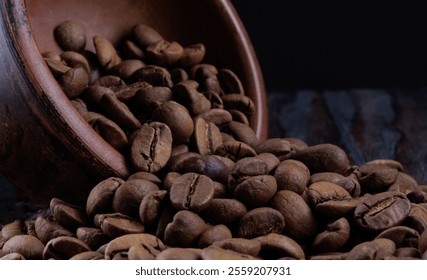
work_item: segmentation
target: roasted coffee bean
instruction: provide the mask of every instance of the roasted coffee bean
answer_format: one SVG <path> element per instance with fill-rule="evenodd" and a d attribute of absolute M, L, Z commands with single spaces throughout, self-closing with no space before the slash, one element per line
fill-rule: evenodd
<path fill-rule="evenodd" d="M 217 108 L 214 108 L 209 110 L 198 115 L 197 117 L 203 119 L 207 122 L 213 123 L 219 127 L 220 128 L 224 126 L 228 123 L 232 121 L 232 117 L 230 113 L 226 110 Z"/>
<path fill-rule="evenodd" d="M 268 167 L 266 163 L 260 159 L 255 157 L 246 157 L 237 161 L 233 167 L 229 176 L 228 177 L 228 186 L 231 192 L 234 192 L 236 186 L 243 182 L 251 177 L 261 175 L 268 175 Z"/>
<path fill-rule="evenodd" d="M 85 56 L 78 52 L 72 51 L 66 51 L 60 54 L 60 59 L 65 62 L 65 64 L 69 67 L 73 68 L 78 67 L 83 67 L 89 75 L 91 70 L 89 64 L 89 63 Z"/>
<path fill-rule="evenodd" d="M 170 88 L 162 86 L 157 86 L 153 87 L 147 83 L 143 82 L 147 85 L 143 87 L 136 91 L 134 96 L 131 101 L 135 103 L 136 111 L 140 111 L 147 114 L 151 114 L 156 108 L 165 102 L 172 100 L 172 92 Z"/>
<path fill-rule="evenodd" d="M 278 211 L 272 208 L 268 207 L 259 207 L 251 210 L 244 214 L 238 223 L 237 228 L 237 236 L 245 238 L 253 238 L 270 233 L 281 233 L 285 226 L 285 221 L 283 215 Z"/>
<path fill-rule="evenodd" d="M 131 246 L 128 251 L 127 254 L 129 260 L 154 260 L 160 252 L 158 249 L 151 246 L 146 246 L 146 244 L 138 244 Z"/>
<path fill-rule="evenodd" d="M 145 56 L 143 49 L 136 44 L 136 43 L 131 40 L 124 40 L 122 44 L 121 45 L 121 53 L 124 58 L 129 59 L 137 59 L 142 60 L 146 57 Z"/>
<path fill-rule="evenodd" d="M 87 223 L 87 219 L 85 211 L 80 207 L 75 205 L 69 204 L 57 198 L 53 198 L 50 202 L 50 210 L 53 216 L 57 222 L 61 224 L 66 226 L 71 229 L 75 229 L 78 227 L 83 226 Z"/>
<path fill-rule="evenodd" d="M 374 260 L 376 254 L 378 250 L 378 246 L 374 243 L 370 241 L 368 241 L 359 244 L 352 248 L 350 252 L 348 254 L 345 259 L 348 260 Z"/>
<path fill-rule="evenodd" d="M 173 64 L 179 60 L 183 54 L 184 50 L 182 46 L 177 42 L 173 41 L 171 42 L 163 39 L 158 41 L 147 46 L 145 54 L 146 54 L 147 60 L 154 64 L 162 66 L 169 66 Z"/>
<path fill-rule="evenodd" d="M 94 112 L 89 112 L 83 117 L 95 131 L 108 143 L 114 148 L 119 151 L 123 151 L 127 147 L 128 143 L 128 139 L 124 131 L 114 122 L 102 115 Z"/>
<path fill-rule="evenodd" d="M 166 124 L 158 122 L 153 122 L 149 123 L 145 123 L 140 129 L 133 133 L 130 148 L 131 161 L 136 169 L 140 171 L 144 171 L 154 173 L 158 171 L 164 167 L 170 158 L 172 149 L 173 133 L 170 128 Z"/>
<path fill-rule="evenodd" d="M 248 97 L 244 95 L 236 93 L 231 93 L 233 94 L 228 94 L 224 95 L 221 97 L 223 101 L 224 107 L 225 109 L 230 110 L 237 110 L 243 112 L 245 115 L 250 116 L 254 114 L 256 109 L 255 110 L 255 105 L 252 100 Z"/>
<path fill-rule="evenodd" d="M 198 166 L 197 171 L 207 176 L 213 180 L 221 183 L 226 184 L 229 175 L 232 167 L 225 162 L 226 159 L 215 155 L 206 155 L 202 157 L 197 161 Z"/>
<path fill-rule="evenodd" d="M 386 238 L 377 238 L 371 241 L 378 247 L 375 257 L 376 260 L 382 260 L 386 259 L 386 258 L 394 255 L 396 251 L 396 247 L 395 243 L 391 240 Z"/>
<path fill-rule="evenodd" d="M 242 218 L 247 211 L 247 209 L 244 204 L 239 201 L 235 199 L 223 198 L 213 198 L 208 207 L 202 212 L 203 217 L 211 223 L 216 224 L 226 224 L 224 225 L 232 224 L 236 222 Z"/>
<path fill-rule="evenodd" d="M 132 32 L 132 37 L 138 45 L 142 47 L 146 47 L 163 39 L 163 38 L 158 31 L 154 29 L 150 26 L 143 24 L 138 24 L 133 27 Z"/>
<path fill-rule="evenodd" d="M 290 160 L 285 160 L 280 163 L 275 170 L 274 175 L 277 181 L 278 190 L 288 190 L 293 191 L 299 194 L 304 193 L 307 189 L 310 178 L 310 172 L 307 166 L 301 162 L 296 160 L 288 159 Z"/>
<path fill-rule="evenodd" d="M 304 149 L 296 152 L 292 155 L 292 159 L 298 160 L 304 163 L 309 169 L 311 173 L 326 172 L 334 172 L 344 174 L 349 167 L 349 160 L 345 151 L 336 145 L 330 144 L 320 144 L 311 146 Z"/>
<path fill-rule="evenodd" d="M 409 258 L 420 259 L 421 256 L 417 248 L 409 247 L 402 247 L 397 249 L 396 248 L 395 256 L 399 259 Z"/>
<path fill-rule="evenodd" d="M 115 177 L 110 177 L 98 183 L 90 192 L 87 199 L 86 208 L 86 212 L 88 217 L 92 217 L 99 213 L 108 213 L 112 211 L 112 203 L 114 196 L 114 194 L 118 187 L 125 182 L 123 179 Z"/>
<path fill-rule="evenodd" d="M 221 86 L 221 87 L 224 91 L 224 93 L 229 94 L 231 93 L 244 95 L 245 93 L 243 86 L 239 78 L 238 77 L 232 70 L 228 69 L 220 69 L 218 73 L 218 78 L 220 82 Z"/>
<path fill-rule="evenodd" d="M 191 67 L 197 64 L 201 63 L 205 55 L 206 50 L 204 44 L 198 43 L 197 44 L 189 45 L 184 47 L 183 52 L 177 63 L 180 67 Z"/>
<path fill-rule="evenodd" d="M 152 190 L 145 195 L 141 201 L 139 208 L 139 216 L 141 221 L 145 228 L 150 229 L 154 227 L 160 215 L 161 208 L 165 202 L 168 192 L 164 190 Z"/>
<path fill-rule="evenodd" d="M 128 107 L 128 106 L 119 100 L 117 98 L 115 95 L 104 94 L 101 99 L 100 105 L 105 115 L 116 123 L 122 128 L 126 131 L 131 132 L 135 131 L 141 127 L 141 123 L 133 114 Z"/>
<path fill-rule="evenodd" d="M 156 260 L 199 260 L 202 258 L 201 255 L 202 251 L 201 249 L 193 248 L 166 248 L 166 249 L 162 251 L 156 256 Z"/>
<path fill-rule="evenodd" d="M 199 212 L 207 208 L 213 198 L 214 194 L 214 188 L 212 180 L 209 177 L 195 173 L 186 173 L 175 180 L 171 187 L 169 196 L 171 204 L 178 210 L 189 210 L 193 212 Z"/>
<path fill-rule="evenodd" d="M 22 254 L 18 253 L 11 253 L 7 254 L 0 254 L 1 255 L 0 260 L 25 260 L 25 258 Z"/>
<path fill-rule="evenodd" d="M 257 137 L 254 131 L 250 126 L 240 122 L 234 121 L 232 121 L 227 124 L 227 130 L 233 137 L 233 138 L 237 140 L 245 143 L 252 147 L 255 147 L 258 143 L 259 142 Z"/>
<path fill-rule="evenodd" d="M 293 191 L 283 190 L 276 193 L 270 203 L 271 207 L 279 211 L 283 216 L 286 223 L 283 233 L 293 239 L 299 242 L 305 242 L 312 239 L 318 230 L 318 223 L 311 209 L 302 197 Z"/>
<path fill-rule="evenodd" d="M 194 124 L 192 119 L 188 111 L 185 107 L 178 103 L 174 101 L 167 101 L 156 108 L 153 113 L 153 121 L 162 122 L 166 124 L 170 129 L 172 133 L 173 140 L 175 144 L 183 143 L 188 141 L 194 130 Z"/>
<path fill-rule="evenodd" d="M 347 200 L 329 200 L 324 203 L 320 203 L 315 206 L 315 214 L 329 221 L 341 218 L 342 217 L 346 217 L 354 212 L 355 208 L 359 205 L 360 201 L 359 199 L 351 199 Z"/>
<path fill-rule="evenodd" d="M 120 236 L 128 234 L 143 233 L 145 229 L 143 225 L 138 221 L 130 217 L 120 213 L 111 213 L 109 214 L 95 214 L 94 221 L 95 225 L 99 228 L 111 238 L 116 238 Z"/>
<path fill-rule="evenodd" d="M 207 155 L 214 154 L 217 148 L 223 143 L 221 133 L 218 127 L 213 123 L 207 122 L 202 118 L 196 118 L 194 122 L 194 141 L 196 145 L 198 151 L 202 156 Z"/>
<path fill-rule="evenodd" d="M 86 70 L 82 67 L 76 67 L 70 69 L 65 73 L 58 78 L 58 81 L 63 91 L 68 98 L 71 99 L 77 98 L 82 92 L 89 84 L 89 75 Z"/>
<path fill-rule="evenodd" d="M 54 36 L 56 41 L 63 50 L 68 51 L 80 51 L 84 49 L 86 45 L 86 32 L 85 28 L 81 23 L 71 20 L 67 20 L 55 27 L 54 32 Z"/>
<path fill-rule="evenodd" d="M 421 254 L 424 254 L 427 250 L 427 230 L 425 230 L 420 236 L 418 240 L 418 249 Z"/>
<path fill-rule="evenodd" d="M 334 183 L 342 187 L 351 194 L 352 197 L 355 198 L 359 196 L 361 192 L 361 188 L 360 184 L 358 180 L 350 176 L 346 177 L 340 174 L 331 172 L 319 172 L 321 173 L 316 173 L 311 175 L 309 184 L 316 182 L 323 181 Z"/>
<path fill-rule="evenodd" d="M 266 259 L 277 259 L 281 258 L 286 257 L 294 259 L 305 259 L 305 254 L 302 248 L 297 242 L 290 238 L 284 235 L 276 233 L 271 233 L 254 238 L 261 244 L 261 249 L 259 255 L 260 256 Z"/>
<path fill-rule="evenodd" d="M 232 110 L 228 110 L 230 113 L 232 117 L 232 120 L 238 122 L 248 125 L 250 125 L 250 122 L 247 116 L 242 112 L 238 110 L 230 109 Z"/>
<path fill-rule="evenodd" d="M 189 74 L 190 78 L 197 81 L 202 81 L 210 77 L 216 77 L 218 73 L 218 70 L 215 65 L 204 63 L 195 65 L 190 69 Z"/>
<path fill-rule="evenodd" d="M 4 244 L 2 248 L 3 254 L 17 253 L 21 255 L 28 260 L 34 259 L 32 260 L 42 259 L 43 257 L 44 244 L 40 240 L 33 236 L 29 235 L 16 235 L 7 240 Z"/>
<path fill-rule="evenodd" d="M 48 242 L 44 248 L 43 253 L 43 259 L 48 260 L 48 259 L 65 260 L 69 259 L 74 256 L 78 254 L 86 251 L 90 251 L 90 249 L 84 242 L 74 237 L 63 236 L 52 239 Z"/>
<path fill-rule="evenodd" d="M 223 102 L 220 96 L 216 91 L 210 90 L 207 90 L 202 92 L 202 93 L 206 98 L 206 99 L 210 101 L 211 107 L 213 109 L 223 109 Z M 230 114 L 232 118 L 231 112 L 230 110 Z M 249 124 L 249 123 L 250 122 L 246 123 Z M 218 125 L 217 122 L 216 124 Z M 228 119 L 228 116 L 227 117 Z"/>
<path fill-rule="evenodd" d="M 60 56 L 59 59 L 60 60 L 57 60 L 53 58 L 47 57 L 49 58 L 44 58 L 44 60 L 46 63 L 50 71 L 56 79 L 57 79 L 73 68 L 68 66 L 61 60 Z"/>
<path fill-rule="evenodd" d="M 172 222 L 174 217 L 177 212 L 177 210 L 169 204 L 168 204 L 163 208 L 162 207 L 161 212 L 158 220 L 157 227 L 155 231 L 155 236 L 156 236 L 162 240 L 164 240 L 164 236 L 165 230 L 167 226 L 170 222 Z"/>
<path fill-rule="evenodd" d="M 206 225 L 204 221 L 196 214 L 187 210 L 181 210 L 175 214 L 172 222 L 168 224 L 165 230 L 164 237 L 165 244 L 169 246 L 182 247 L 195 247 L 201 234 L 205 231 Z"/>
<path fill-rule="evenodd" d="M 263 153 L 271 153 L 280 158 L 280 157 L 285 155 L 291 152 L 291 145 L 289 141 L 285 139 L 281 138 L 270 138 L 258 144 L 255 148 L 255 150 L 258 154 Z"/>
<path fill-rule="evenodd" d="M 254 176 L 247 179 L 237 185 L 234 190 L 234 197 L 243 203 L 249 208 L 252 208 L 264 206 L 275 194 L 277 190 L 277 185 L 276 180 L 273 176 L 269 175 L 261 175 L 257 176 Z"/>
<path fill-rule="evenodd" d="M 205 230 L 200 237 L 198 243 L 198 247 L 200 248 L 204 248 L 209 246 L 215 243 L 216 242 L 231 238 L 232 238 L 232 234 L 229 228 L 223 224 L 219 224 L 219 225 L 212 226 Z"/>
<path fill-rule="evenodd" d="M 358 226 L 369 231 L 378 231 L 387 229 L 391 227 L 396 226 L 403 222 L 408 215 L 411 209 L 411 204 L 404 194 L 397 192 L 385 192 L 377 194 L 364 198 L 354 211 L 354 219 Z"/>
<path fill-rule="evenodd" d="M 403 172 L 399 172 L 395 182 L 388 189 L 388 191 L 399 191 L 403 193 L 407 193 L 409 191 L 413 191 L 418 190 L 418 184 L 416 180 L 414 178 L 407 174 Z"/>
<path fill-rule="evenodd" d="M 154 86 L 162 86 L 171 88 L 173 85 L 170 73 L 166 68 L 154 65 L 147 65 L 141 68 L 140 68 L 133 73 L 129 78 L 129 82 L 146 82 Z"/>
<path fill-rule="evenodd" d="M 162 181 L 154 174 L 147 172 L 143 171 L 139 171 L 139 172 L 134 173 L 127 178 L 127 181 L 135 179 L 142 179 L 147 180 L 159 186 L 160 185 L 162 184 Z"/>
<path fill-rule="evenodd" d="M 73 106 L 76 110 L 81 116 L 85 116 L 88 112 L 87 106 L 85 102 L 81 99 L 77 98 L 75 99 L 70 101 Z"/>
<path fill-rule="evenodd" d="M 372 169 L 367 172 L 365 172 L 362 165 L 361 173 L 362 171 L 362 176 L 359 181 L 364 192 L 372 193 L 376 193 L 384 191 L 389 187 L 396 181 L 399 171 L 396 169 L 388 168 L 384 168 L 380 167 Z M 378 165 L 373 165 L 376 166 Z"/>
<path fill-rule="evenodd" d="M 316 235 L 316 237 L 314 238 L 312 246 L 315 251 L 322 252 L 328 252 L 339 251 L 347 242 L 350 236 L 350 225 L 347 219 L 341 218 L 337 220 L 326 225 L 326 229 L 322 232 Z"/>
<path fill-rule="evenodd" d="M 208 247 L 203 249 L 202 252 L 201 256 L 203 260 L 254 260 L 259 259 L 247 254 L 245 254 L 239 253 L 232 250 L 229 250 L 214 246 L 210 246 Z"/>
<path fill-rule="evenodd" d="M 201 166 L 202 161 L 201 160 L 202 156 L 198 153 L 194 152 L 186 152 L 179 154 L 171 158 L 168 163 L 169 171 L 173 172 L 182 173 L 186 173 L 190 172 L 199 173 L 203 167 L 204 166 Z"/>
<path fill-rule="evenodd" d="M 44 244 L 48 243 L 50 240 L 60 236 L 74 236 L 73 232 L 60 225 L 54 221 L 44 217 L 40 215 L 36 218 L 35 225 L 35 231 L 38 239 Z"/>
<path fill-rule="evenodd" d="M 166 174 L 163 181 L 163 189 L 169 192 L 172 185 L 176 179 L 182 175 L 183 174 L 179 174 L 181 173 L 171 171 Z"/>
<path fill-rule="evenodd" d="M 223 140 L 223 144 L 218 147 L 215 152 L 215 154 L 221 156 L 229 158 L 234 161 L 237 161 L 246 157 L 252 157 L 256 156 L 256 153 L 254 149 L 247 144 L 244 143 L 239 141 L 224 141 L 224 138 Z"/>
<path fill-rule="evenodd" d="M 141 201 L 148 193 L 152 191 L 159 190 L 158 186 L 150 181 L 143 179 L 131 179 L 133 180 L 128 180 L 122 184 L 116 189 L 112 203 L 113 211 L 134 217 L 139 217 L 139 209 Z"/>
<path fill-rule="evenodd" d="M 415 230 L 411 228 L 404 226 L 395 226 L 385 230 L 378 234 L 379 235 L 375 238 L 386 238 L 391 240 L 395 243 L 397 248 L 402 247 L 415 247 L 419 246 L 420 234 Z"/>
<path fill-rule="evenodd" d="M 17 235 L 23 235 L 27 233 L 25 232 L 24 231 L 25 225 L 24 221 L 20 220 L 16 220 L 14 221 L 9 223 L 3 226 L 1 230 L 1 235 L 0 235 L 3 240 L 6 241 L 13 237 Z"/>
<path fill-rule="evenodd" d="M 150 249 L 151 252 L 155 250 L 159 252 L 166 248 L 165 247 L 162 241 L 153 235 L 144 233 L 139 234 L 130 234 L 118 237 L 109 242 L 105 249 L 105 259 L 127 259 L 129 249 L 133 246 L 139 244 L 146 248 Z"/>
<path fill-rule="evenodd" d="M 277 167 L 280 163 L 280 160 L 274 155 L 270 153 L 260 153 L 262 154 L 258 154 L 256 157 L 260 159 L 266 163 L 268 167 L 268 173 L 272 173 Z"/>
<path fill-rule="evenodd" d="M 121 62 L 121 59 L 118 54 L 112 43 L 106 38 L 102 36 L 96 34 L 93 38 L 93 44 L 95 48 L 95 51 L 99 61 L 100 65 L 106 69 L 107 70 L 109 70 Z"/>
<path fill-rule="evenodd" d="M 109 236 L 100 229 L 96 228 L 88 227 L 79 227 L 76 231 L 76 237 L 80 240 L 82 241 L 89 246 L 92 250 L 96 250 L 97 249 L 101 246 L 108 243 L 111 240 Z"/>
<path fill-rule="evenodd" d="M 102 260 L 104 259 L 104 255 L 102 253 L 94 251 L 86 251 L 77 254 L 70 258 L 70 260 Z"/>
<path fill-rule="evenodd" d="M 407 225 L 416 230 L 421 234 L 423 232 L 427 229 L 427 209 L 422 206 L 418 204 L 411 203 L 409 212 L 404 222 L 406 226 Z"/>
<path fill-rule="evenodd" d="M 312 207 L 316 207 L 329 201 L 333 201 L 335 200 L 340 201 L 345 200 L 349 200 L 353 197 L 343 188 L 339 185 L 328 182 L 320 181 L 321 182 L 316 182 L 310 185 L 307 192 L 307 198 L 308 202 Z"/>
<path fill-rule="evenodd" d="M 251 255 L 255 257 L 258 256 L 259 253 L 261 249 L 261 243 L 255 239 L 235 238 L 227 238 L 229 239 L 224 239 L 220 241 L 218 241 L 212 244 L 212 246 L 220 247 L 221 248 L 234 251 L 235 252 L 247 255 Z"/>
<path fill-rule="evenodd" d="M 110 69 L 110 73 L 113 75 L 117 76 L 124 80 L 128 80 L 135 71 L 145 66 L 144 62 L 138 59 L 127 59 L 129 60 L 124 60 L 114 66 Z"/>
<path fill-rule="evenodd" d="M 182 68 L 175 68 L 170 71 L 171 78 L 174 85 L 175 85 L 188 80 L 189 78 L 187 71 Z M 181 58 L 183 58 L 184 54 L 183 55 Z"/>

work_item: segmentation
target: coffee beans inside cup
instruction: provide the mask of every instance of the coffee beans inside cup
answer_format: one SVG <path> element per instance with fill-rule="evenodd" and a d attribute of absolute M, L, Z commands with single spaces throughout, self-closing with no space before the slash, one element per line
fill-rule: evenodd
<path fill-rule="evenodd" d="M 0 241 L 0 259 L 209 259 L 427 259 L 427 186 L 419 184 L 405 172 L 401 164 L 393 160 L 376 160 L 353 166 L 344 150 L 333 144 L 307 145 L 304 141 L 294 138 L 275 138 L 259 141 L 250 125 L 250 118 L 256 109 L 238 77 L 231 69 L 224 69 L 203 62 L 206 50 L 202 43 L 185 46 L 173 41 L 168 41 L 152 27 L 142 24 L 132 27 L 131 36 L 116 46 L 99 34 L 93 38 L 95 53 L 85 50 L 81 24 L 68 22 L 55 28 L 56 40 L 78 40 L 74 42 L 58 42 L 64 53 L 43 52 L 46 63 L 79 113 L 108 143 L 123 154 L 133 166 L 133 174 L 127 178 L 108 178 L 94 185 L 86 199 L 86 205 L 73 205 L 53 197 L 49 208 L 26 220 L 17 220 L 2 227 Z"/>

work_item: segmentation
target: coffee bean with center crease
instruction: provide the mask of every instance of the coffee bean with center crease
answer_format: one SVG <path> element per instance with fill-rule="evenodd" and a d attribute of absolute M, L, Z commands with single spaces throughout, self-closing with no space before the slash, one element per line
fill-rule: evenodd
<path fill-rule="evenodd" d="M 230 141 L 224 141 L 222 145 L 221 145 L 216 149 L 215 154 L 221 156 L 226 157 L 234 161 L 237 161 L 244 158 L 249 157 L 253 157 L 257 155 L 257 154 L 254 149 L 247 144 L 239 141 L 232 140 Z"/>
<path fill-rule="evenodd" d="M 153 235 L 144 233 L 138 234 L 130 234 L 118 237 L 109 242 L 105 250 L 105 259 L 109 260 L 116 259 L 128 259 L 128 252 L 131 247 L 137 244 L 139 244 L 146 248 L 151 252 L 159 252 L 165 249 L 165 245 L 163 243 L 160 239 Z"/>
<path fill-rule="evenodd" d="M 281 233 L 285 226 L 285 221 L 283 215 L 278 211 L 272 208 L 268 207 L 259 207 L 261 208 L 256 208 L 249 211 L 245 214 L 242 217 L 239 221 L 237 227 L 237 237 L 248 238 L 254 238 L 258 236 L 265 235 L 269 233 Z"/>
<path fill-rule="evenodd" d="M 170 191 L 170 201 L 173 206 L 178 210 L 189 210 L 193 212 L 199 212 L 208 207 L 210 202 L 213 198 L 214 192 L 214 188 L 212 180 L 209 177 L 195 173 L 187 173 L 179 177 L 178 177 L 172 185 Z"/>
<path fill-rule="evenodd" d="M 397 192 L 385 192 L 377 194 L 364 198 L 354 211 L 354 219 L 358 226 L 368 231 L 379 231 L 387 229 L 391 227 L 396 226 L 403 222 L 408 215 L 411 209 L 411 204 L 404 194 Z"/>
<path fill-rule="evenodd" d="M 261 175 L 267 175 L 268 171 L 268 167 L 266 163 L 260 159 L 256 157 L 247 157 L 241 159 L 237 161 L 233 167 L 229 176 L 228 177 L 228 186 L 230 191 L 234 192 L 236 186 L 243 182 L 251 177 Z"/>
<path fill-rule="evenodd" d="M 145 123 L 141 128 L 134 132 L 131 138 L 130 154 L 132 163 L 137 170 L 153 173 L 157 172 L 165 166 L 171 156 L 173 137 L 170 128 L 166 124 L 158 122 L 152 122 L 150 123 Z"/>
<path fill-rule="evenodd" d="M 217 148 L 223 143 L 221 133 L 218 127 L 213 123 L 207 122 L 202 118 L 196 118 L 194 121 L 194 141 L 196 145 L 197 149 L 202 156 L 207 155 L 214 154 Z"/>
<path fill-rule="evenodd" d="M 234 190 L 234 197 L 245 204 L 248 208 L 252 208 L 264 206 L 276 193 L 277 189 L 277 185 L 276 181 L 274 177 L 270 175 L 260 175 L 251 177 L 238 184 Z"/>

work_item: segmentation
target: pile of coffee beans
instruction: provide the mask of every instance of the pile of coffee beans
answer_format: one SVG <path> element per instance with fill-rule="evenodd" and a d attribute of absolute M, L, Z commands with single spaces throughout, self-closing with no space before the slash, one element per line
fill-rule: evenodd
<path fill-rule="evenodd" d="M 427 186 L 420 185 L 405 172 L 401 164 L 395 160 L 378 159 L 359 165 L 352 165 L 345 151 L 334 144 L 309 145 L 297 138 L 272 138 L 259 142 L 248 122 L 255 109 L 253 102 L 245 95 L 241 82 L 231 70 L 202 63 L 204 48 L 201 43 L 183 48 L 177 42 L 167 42 L 151 26 L 135 25 L 132 37 L 123 44 L 121 57 L 109 41 L 99 36 L 93 37 L 96 51 L 93 57 L 83 50 L 85 43 L 84 29 L 77 23 L 66 22 L 55 30 L 55 36 L 65 52 L 57 58 L 53 53 L 45 54 L 46 61 L 67 95 L 84 117 L 105 140 L 128 157 L 134 168 L 134 173 L 127 178 L 110 177 L 93 186 L 83 207 L 55 198 L 51 200 L 49 209 L 36 214 L 32 219 L 17 220 L 2 227 L 0 239 L 0 259 L 134 259 L 138 260 L 169 259 L 205 260 L 232 259 L 250 260 L 261 259 L 427 259 Z M 100 69 L 92 67 L 90 56 L 101 65 Z M 70 52 L 79 59 L 64 58 Z"/>

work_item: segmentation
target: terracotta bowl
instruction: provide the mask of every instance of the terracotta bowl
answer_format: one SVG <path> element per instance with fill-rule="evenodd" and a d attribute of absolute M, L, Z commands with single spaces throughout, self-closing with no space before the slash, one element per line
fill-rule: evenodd
<path fill-rule="evenodd" d="M 207 53 L 205 61 L 220 67 L 230 68 L 241 78 L 247 95 L 253 99 L 257 108 L 257 112 L 250 121 L 259 138 L 264 140 L 267 135 L 267 124 L 266 97 L 263 80 L 257 59 L 249 38 L 232 4 L 227 0 L 204 1 L 196 0 L 182 0 L 178 1 L 166 0 L 79 0 L 75 1 L 63 0 L 6 0 L 1 2 L 0 55 L 0 121 L 0 172 L 15 184 L 23 199 L 42 204 L 46 204 L 52 197 L 66 198 L 68 202 L 83 203 L 89 190 L 99 181 L 111 176 L 128 177 L 130 170 L 125 157 L 110 146 L 86 123 L 73 107 L 59 86 L 42 59 L 41 52 L 48 51 L 60 51 L 53 37 L 53 28 L 67 19 L 79 21 L 86 25 L 88 39 L 87 48 L 93 49 L 90 38 L 94 35 L 103 35 L 116 44 L 126 35 L 135 24 L 144 23 L 151 25 L 166 38 L 185 44 L 202 42 L 206 45 Z"/>

